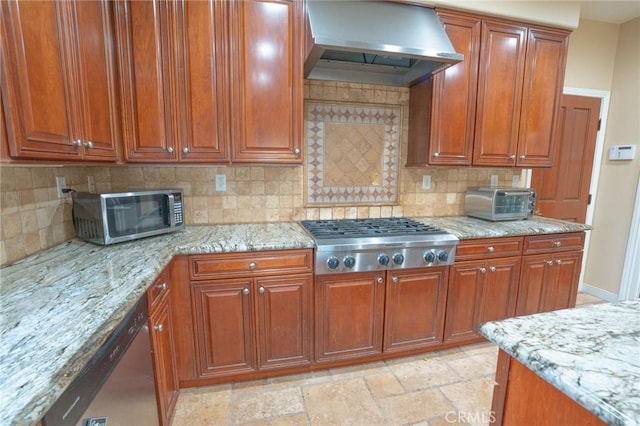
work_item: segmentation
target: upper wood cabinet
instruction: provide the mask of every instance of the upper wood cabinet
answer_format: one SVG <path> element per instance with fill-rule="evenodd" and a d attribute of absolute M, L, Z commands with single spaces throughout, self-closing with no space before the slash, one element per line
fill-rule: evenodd
<path fill-rule="evenodd" d="M 225 65 L 227 26 L 227 2 L 209 1 L 128 1 L 115 2 L 123 103 L 125 160 L 132 162 L 207 162 L 224 163 L 229 161 L 226 90 L 227 69 Z"/>
<path fill-rule="evenodd" d="M 106 1 L 76 2 L 61 2 L 3 1 L 0 7 L 0 20 L 2 24 L 2 96 L 6 118 L 10 157 L 27 159 L 116 161 L 121 140 L 116 68 L 114 59 L 113 28 L 111 2 Z"/>
<path fill-rule="evenodd" d="M 441 165 L 467 165 L 501 167 L 551 167 L 553 162 L 553 137 L 563 84 L 569 31 L 549 29 L 440 9 L 438 13 L 456 50 L 466 55 L 464 61 L 411 88 L 408 162 L 408 166 Z"/>
<path fill-rule="evenodd" d="M 301 163 L 303 92 L 303 78 L 302 63 L 303 53 L 302 2 L 298 0 L 249 0 L 231 2 L 230 34 L 231 85 L 231 109 L 233 161 L 240 162 Z"/>

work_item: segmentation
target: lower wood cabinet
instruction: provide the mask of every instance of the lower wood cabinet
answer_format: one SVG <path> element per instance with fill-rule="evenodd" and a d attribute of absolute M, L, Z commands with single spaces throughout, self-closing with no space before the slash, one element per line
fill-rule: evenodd
<path fill-rule="evenodd" d="M 342 360 L 378 354 L 382 352 L 383 325 L 385 292 L 384 272 L 370 272 L 364 273 L 327 275 L 316 276 L 315 301 L 315 335 L 316 346 L 315 362 Z"/>
<path fill-rule="evenodd" d="M 172 315 L 172 305 L 170 295 L 170 274 L 166 269 L 159 276 L 147 292 L 147 299 L 149 307 L 149 324 L 156 384 L 156 392 L 160 425 L 169 425 L 173 416 L 179 392 L 178 376 L 175 359 L 176 349 L 173 333 L 179 332 L 174 327 Z"/>
<path fill-rule="evenodd" d="M 516 311 L 516 315 L 526 315 L 541 312 L 574 307 L 576 299 L 582 263 L 582 252 L 585 236 L 584 232 L 543 235 L 525 237 L 521 278 Z"/>
<path fill-rule="evenodd" d="M 340 361 L 385 353 L 414 350 L 441 344 L 444 321 L 444 310 L 446 298 L 447 268 L 440 267 L 397 271 L 326 275 L 316 277 L 315 303 L 316 309 L 316 362 Z"/>
<path fill-rule="evenodd" d="M 516 311 L 516 315 L 525 315 L 567 308 L 574 307 L 576 299 L 582 262 L 582 251 L 527 256 L 523 256 L 521 281 Z"/>
<path fill-rule="evenodd" d="M 191 256 L 190 267 L 190 293 L 193 323 L 193 335 L 195 355 L 195 371 L 197 379 L 212 379 L 251 374 L 270 370 L 311 365 L 312 329 L 312 250 L 285 251 L 262 252 L 255 254 L 239 253 L 199 256 Z"/>
<path fill-rule="evenodd" d="M 481 322 L 504 319 L 514 315 L 517 296 L 521 257 L 508 257 L 489 260 L 468 261 L 458 262 L 451 266 L 446 313 L 444 343 L 463 342 L 480 338 L 477 328 Z"/>

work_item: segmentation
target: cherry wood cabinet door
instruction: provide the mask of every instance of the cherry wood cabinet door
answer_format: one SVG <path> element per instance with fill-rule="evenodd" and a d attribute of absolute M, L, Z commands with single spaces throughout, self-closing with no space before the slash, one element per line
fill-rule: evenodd
<path fill-rule="evenodd" d="M 582 260 L 582 251 L 569 251 L 571 252 L 550 253 L 537 255 L 523 256 L 519 291 L 516 311 L 516 315 L 524 315 L 574 307 L 576 299 Z"/>
<path fill-rule="evenodd" d="M 228 123 L 230 118 L 226 107 L 228 98 L 228 72 L 226 56 L 230 54 L 225 46 L 228 39 L 228 1 L 209 0 L 207 1 L 176 1 L 174 11 L 176 28 L 170 44 L 176 49 L 178 85 L 178 98 L 175 112 L 179 126 L 180 156 L 182 162 L 229 162 L 229 144 Z"/>
<path fill-rule="evenodd" d="M 113 27 L 110 2 L 46 2 L 8 1 L 0 5 L 3 38 L 3 72 L 7 76 L 2 80 L 3 99 L 7 123 L 10 155 L 14 157 L 53 160 L 91 160 L 114 161 L 118 159 L 118 148 L 120 144 L 119 111 L 117 103 L 115 62 L 112 49 Z"/>
<path fill-rule="evenodd" d="M 438 15 L 456 52 L 464 54 L 465 60 L 437 74 L 431 79 L 411 87 L 408 165 L 471 165 L 473 148 L 480 41 L 481 19 L 470 15 L 438 11 Z"/>
<path fill-rule="evenodd" d="M 522 105 L 520 116 L 519 136 L 517 166 L 522 167 L 551 167 L 553 163 L 555 128 L 560 107 L 566 63 L 566 55 L 568 43 L 568 32 L 559 30 L 550 30 L 534 28 L 530 28 L 528 34 Z"/>
<path fill-rule="evenodd" d="M 552 255 L 544 254 L 538 255 L 522 256 L 522 268 L 516 310 L 516 316 L 533 314 L 541 311 L 544 287 L 546 282 L 552 282 L 554 273 L 552 266 L 553 264 Z"/>
<path fill-rule="evenodd" d="M 173 326 L 171 314 L 171 304 L 168 297 L 165 297 L 163 301 L 149 318 L 149 322 L 151 331 L 151 342 L 153 350 L 153 357 L 155 370 L 156 386 L 156 391 L 159 409 L 159 417 L 162 425 L 169 425 L 171 421 L 179 393 L 178 376 L 174 357 L 176 352 L 173 334 L 176 331 Z"/>
<path fill-rule="evenodd" d="M 256 366 L 254 340 L 255 333 L 251 295 L 252 281 L 248 279 L 229 279 L 225 280 L 194 282 L 191 283 L 192 304 L 195 322 L 195 343 L 198 361 L 197 366 L 199 377 L 204 378 L 256 371 Z"/>
<path fill-rule="evenodd" d="M 511 258 L 495 259 L 487 262 L 487 270 L 482 292 L 482 300 L 480 309 L 479 322 L 493 321 L 508 318 L 514 316 L 515 312 L 520 274 L 521 257 L 512 257 Z M 474 326 L 477 330 L 479 323 Z"/>
<path fill-rule="evenodd" d="M 301 163 L 303 84 L 302 64 L 303 60 L 302 2 L 298 0 L 236 0 L 230 3 L 231 11 L 230 29 L 231 89 L 233 162 Z"/>
<path fill-rule="evenodd" d="M 306 275 L 277 278 L 270 278 L 256 279 L 257 292 L 256 297 L 257 326 L 258 336 L 258 360 L 260 369 L 279 368 L 288 366 L 307 365 L 311 363 L 312 327 L 312 309 L 311 302 L 313 275 Z"/>
<path fill-rule="evenodd" d="M 116 32 L 120 69 L 121 94 L 123 112 L 124 160 L 131 162 L 175 162 L 178 158 L 179 145 L 172 111 L 174 107 L 170 90 L 171 84 L 171 74 L 175 60 L 170 54 L 169 40 L 167 35 L 170 27 L 169 10 L 170 2 L 155 0 L 151 1 L 114 1 L 116 25 Z"/>
<path fill-rule="evenodd" d="M 485 261 L 465 261 L 456 263 L 450 267 L 445 321 L 444 338 L 444 343 L 464 341 L 478 337 L 477 326 L 480 319 L 483 287 L 487 270 Z"/>
<path fill-rule="evenodd" d="M 447 287 L 448 269 L 442 268 L 435 268 L 391 272 L 387 282 L 384 333 L 384 352 L 428 347 L 442 343 Z"/>
<path fill-rule="evenodd" d="M 541 311 L 549 311 L 574 307 L 576 299 L 579 280 L 582 264 L 582 251 L 574 252 L 560 253 L 555 255 L 553 260 L 554 280 L 546 283 L 545 286 L 541 306 Z"/>
<path fill-rule="evenodd" d="M 380 354 L 382 350 L 383 324 L 385 292 L 384 274 L 377 272 L 364 273 L 325 275 L 316 276 L 315 301 L 315 318 L 316 362 L 352 359 L 368 355 Z"/>
<path fill-rule="evenodd" d="M 527 27 L 499 21 L 485 20 L 482 24 L 482 33 L 477 101 L 473 163 L 482 166 L 512 166 L 516 164 L 525 61 Z"/>

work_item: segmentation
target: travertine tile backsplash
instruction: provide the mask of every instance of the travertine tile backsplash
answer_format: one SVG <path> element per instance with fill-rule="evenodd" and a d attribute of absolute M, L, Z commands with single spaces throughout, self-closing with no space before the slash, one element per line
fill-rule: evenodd
<path fill-rule="evenodd" d="M 4 265 L 36 252 L 73 238 L 75 234 L 71 220 L 71 199 L 57 199 L 54 176 L 65 176 L 68 186 L 79 191 L 87 191 L 87 176 L 94 176 L 97 192 L 176 187 L 185 191 L 185 218 L 188 225 L 201 224 L 280 221 L 296 221 L 306 219 L 352 218 L 398 216 L 439 216 L 464 214 L 464 192 L 468 186 L 489 185 L 490 175 L 498 174 L 501 185 L 510 185 L 513 174 L 520 174 L 520 169 L 491 169 L 435 167 L 426 169 L 405 168 L 406 161 L 408 89 L 392 87 L 330 82 L 308 81 L 305 87 L 306 99 L 328 102 L 341 102 L 401 106 L 402 120 L 398 202 L 392 205 L 375 205 L 307 207 L 304 201 L 305 168 L 298 166 L 218 166 L 204 167 L 142 166 L 92 167 L 48 167 L 0 166 L 0 264 Z M 215 192 L 215 174 L 226 174 L 227 192 Z M 430 190 L 422 190 L 422 177 L 425 173 L 431 175 L 432 186 Z"/>

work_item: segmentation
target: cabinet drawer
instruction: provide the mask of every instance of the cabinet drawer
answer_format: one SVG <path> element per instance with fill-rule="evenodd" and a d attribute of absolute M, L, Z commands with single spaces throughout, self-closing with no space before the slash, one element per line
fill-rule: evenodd
<path fill-rule="evenodd" d="M 455 260 L 473 260 L 512 256 L 517 256 L 522 254 L 523 242 L 523 237 L 506 237 L 502 238 L 478 239 L 468 240 L 464 240 L 460 242 L 456 249 L 456 253 Z"/>
<path fill-rule="evenodd" d="M 575 233 L 555 234 L 532 236 L 526 236 L 524 242 L 524 255 L 532 254 L 553 252 L 573 250 L 582 250 L 584 244 L 585 236 L 585 232 L 579 232 Z"/>
<path fill-rule="evenodd" d="M 209 279 L 213 277 L 259 275 L 267 275 L 271 274 L 311 272 L 313 268 L 312 260 L 313 260 L 312 250 L 287 250 L 285 251 L 278 251 L 238 253 L 230 253 L 190 256 L 190 276 L 192 280 Z"/>
<path fill-rule="evenodd" d="M 149 312 L 152 313 L 163 298 L 165 294 L 169 293 L 169 269 L 165 268 L 156 279 L 152 285 L 148 289 L 146 293 L 147 300 Z"/>

